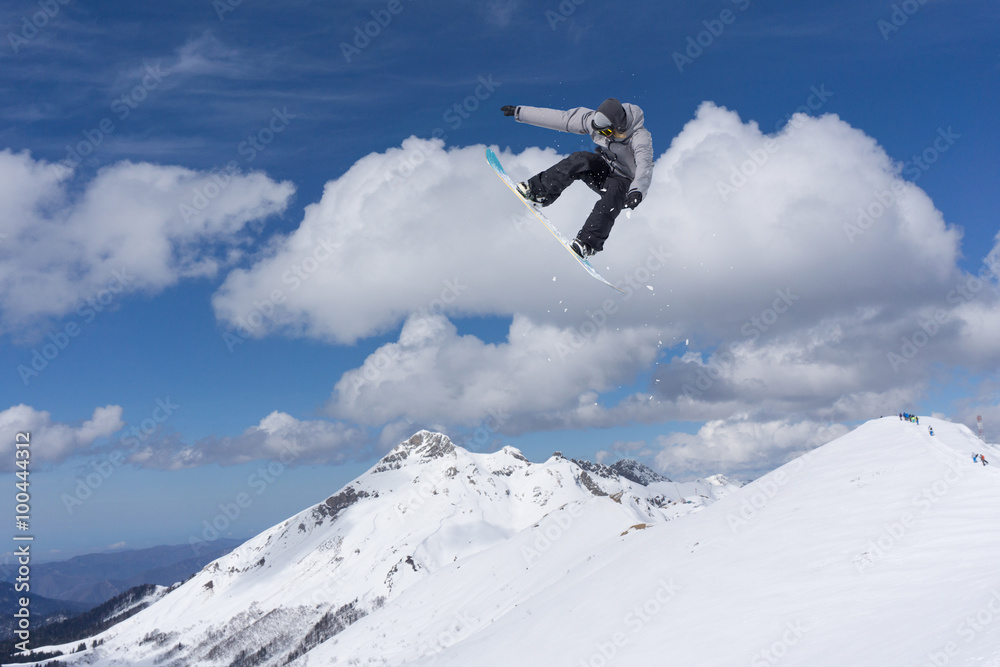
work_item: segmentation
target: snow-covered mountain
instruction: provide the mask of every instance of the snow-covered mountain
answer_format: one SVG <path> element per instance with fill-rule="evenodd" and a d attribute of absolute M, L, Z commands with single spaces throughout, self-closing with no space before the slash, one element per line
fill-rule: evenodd
<path fill-rule="evenodd" d="M 532 463 L 510 446 L 492 454 L 475 454 L 454 445 L 445 435 L 422 431 L 393 449 L 370 470 L 332 496 L 263 533 L 214 562 L 145 611 L 86 642 L 90 650 L 59 658 L 68 664 L 137 665 L 252 665 L 313 664 L 312 652 L 325 643 L 336 643 L 339 634 L 364 618 L 390 613 L 395 600 L 415 585 L 442 573 L 460 570 L 470 558 L 517 542 L 525 547 L 515 558 L 528 566 L 557 543 L 562 534 L 591 514 L 601 516 L 601 538 L 635 531 L 698 512 L 739 488 L 722 479 L 674 484 L 635 461 L 608 466 L 570 460 L 558 453 L 543 463 Z M 403 644 L 400 656 L 417 657 L 421 648 Z M 350 659 L 351 653 L 319 658 L 319 664 Z M 43 649 L 70 653 L 77 643 Z"/>
<path fill-rule="evenodd" d="M 536 548 L 545 534 L 543 524 L 415 583 L 380 614 L 367 616 L 296 664 L 313 666 L 353 660 L 350 664 L 639 666 L 724 667 L 738 666 L 877 667 L 1000 666 L 1000 467 L 1000 449 L 982 444 L 966 426 L 923 417 L 920 426 L 888 417 L 871 422 L 761 478 L 689 518 L 619 534 L 613 505 L 596 498 L 554 512 L 545 520 L 564 527 L 544 551 Z M 972 458 L 984 452 L 991 466 Z"/>
<path fill-rule="evenodd" d="M 608 467 L 571 461 L 559 455 L 533 465 L 511 447 L 490 455 L 468 453 L 439 434 L 421 432 L 392 451 L 371 470 L 328 499 L 254 538 L 139 614 L 100 635 L 94 648 L 61 658 L 66 664 L 135 665 L 549 665 L 810 666 L 999 666 L 1000 657 L 1000 448 L 983 444 L 965 426 L 923 417 L 920 426 L 888 417 L 871 422 L 741 488 L 719 479 L 681 485 L 659 479 L 644 486 Z"/>

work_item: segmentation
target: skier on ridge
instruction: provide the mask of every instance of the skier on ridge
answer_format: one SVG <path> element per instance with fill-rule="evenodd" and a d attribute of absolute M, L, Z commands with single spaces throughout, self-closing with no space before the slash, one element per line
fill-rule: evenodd
<path fill-rule="evenodd" d="M 602 250 L 621 208 L 635 209 L 643 199 L 651 183 L 653 164 L 652 134 L 643 126 L 644 114 L 638 106 L 609 98 L 595 110 L 582 107 L 566 110 L 506 105 L 501 108 L 505 116 L 513 116 L 516 121 L 566 132 L 589 135 L 597 145 L 595 152 L 578 151 L 573 153 L 548 169 L 517 185 L 518 191 L 526 199 L 542 206 L 549 206 L 574 180 L 581 180 L 601 196 L 570 247 L 583 259 Z"/>

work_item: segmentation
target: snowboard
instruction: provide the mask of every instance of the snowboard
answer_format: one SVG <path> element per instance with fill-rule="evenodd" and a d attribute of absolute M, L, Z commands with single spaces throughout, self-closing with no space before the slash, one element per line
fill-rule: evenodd
<path fill-rule="evenodd" d="M 571 248 L 570 242 L 539 209 L 535 204 L 526 199 L 517 191 L 516 184 L 505 171 L 494 151 L 490 148 L 486 148 L 487 161 L 498 176 L 518 198 L 522 202 L 523 202 L 580 265 L 594 278 L 621 293 L 626 293 L 624 289 L 619 288 L 608 281 L 597 272 L 587 259 L 580 256 Z"/>

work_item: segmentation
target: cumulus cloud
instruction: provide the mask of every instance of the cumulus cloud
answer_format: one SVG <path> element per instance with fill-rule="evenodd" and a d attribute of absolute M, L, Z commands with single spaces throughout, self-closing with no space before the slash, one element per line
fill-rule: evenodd
<path fill-rule="evenodd" d="M 410 138 L 399 147 L 364 157 L 341 177 L 328 183 L 321 200 L 308 208 L 300 227 L 250 266 L 232 271 L 212 299 L 218 319 L 244 336 L 297 335 L 346 345 L 403 327 L 398 342 L 384 345 L 338 382 L 328 407 L 332 415 L 374 425 L 397 419 L 472 426 L 504 410 L 508 432 L 539 428 L 595 427 L 674 420 L 724 420 L 743 413 L 762 423 L 821 423 L 829 419 L 855 420 L 918 401 L 938 366 L 973 365 L 1000 359 L 995 271 L 975 277 L 959 269 L 961 235 L 875 140 L 835 116 L 794 116 L 782 129 L 770 134 L 728 110 L 706 102 L 667 148 L 662 137 L 650 194 L 630 218 L 621 217 L 596 266 L 627 291 L 619 296 L 586 277 L 486 167 L 482 146 L 447 149 L 442 142 Z M 578 185 L 546 211 L 567 236 L 574 234 L 594 203 L 593 193 Z M 512 318 L 507 341 L 493 345 L 458 333 L 451 321 L 481 314 Z M 531 149 L 499 156 L 517 179 L 538 172 L 560 158 L 553 150 Z M 554 346 L 588 330 L 582 350 L 566 363 L 552 359 Z M 648 374 L 651 386 L 610 404 L 606 396 Z"/>
<path fill-rule="evenodd" d="M 76 183 L 67 168 L 35 160 L 26 152 L 16 153 L 0 150 L 0 326 L 9 331 L 23 330 L 45 318 L 63 316 L 81 307 L 89 299 L 117 298 L 135 292 L 157 292 L 187 277 L 210 276 L 233 260 L 228 255 L 237 247 L 247 224 L 284 210 L 294 190 L 289 183 L 277 183 L 259 173 L 205 173 L 182 168 L 141 163 L 122 162 L 102 169 L 87 183 Z"/>
<path fill-rule="evenodd" d="M 658 342 L 656 334 L 642 329 L 615 331 L 595 326 L 582 331 L 535 324 L 523 316 L 514 317 L 506 343 L 488 344 L 471 335 L 459 336 L 456 327 L 444 316 L 416 316 L 407 321 L 397 343 L 386 344 L 370 355 L 361 367 L 345 374 L 337 384 L 328 407 L 332 415 L 361 423 L 380 424 L 401 419 L 423 422 L 437 421 L 470 426 L 490 417 L 498 429 L 519 430 L 511 420 L 520 420 L 525 415 L 552 415 L 570 405 L 594 404 L 593 391 L 604 391 L 632 381 L 637 373 L 651 364 L 657 355 Z"/>
<path fill-rule="evenodd" d="M 904 289 L 920 302 L 929 286 L 939 287 L 958 278 L 959 231 L 947 225 L 923 190 L 902 179 L 898 168 L 873 139 L 834 116 L 798 117 L 777 135 L 766 135 L 730 111 L 706 103 L 657 161 L 651 193 L 630 219 L 620 219 L 606 249 L 596 261 L 610 278 L 638 288 L 615 322 L 662 325 L 689 336 L 731 338 L 782 289 L 800 297 L 787 320 L 802 323 L 869 304 L 907 310 L 898 297 Z M 322 200 L 309 208 L 299 229 L 269 256 L 248 269 L 233 271 L 215 297 L 216 313 L 233 327 L 279 290 L 283 300 L 255 334 L 281 332 L 349 343 L 395 327 L 411 313 L 438 300 L 450 281 L 465 288 L 440 311 L 445 315 L 524 314 L 539 322 L 572 323 L 613 295 L 587 279 L 492 174 L 484 162 L 482 145 L 448 150 L 439 142 L 410 138 L 399 148 L 365 157 L 340 178 L 327 184 Z M 567 234 L 575 233 L 593 204 L 592 192 L 572 188 L 548 213 Z M 552 150 L 529 149 L 520 154 L 501 153 L 509 172 L 520 178 L 539 171 L 559 159 Z M 894 198 L 869 224 L 858 218 L 886 191 Z M 729 184 L 752 155 L 762 162 L 750 176 Z"/>
<path fill-rule="evenodd" d="M 794 422 L 779 420 L 763 422 L 753 421 L 742 415 L 725 420 L 714 420 L 706 423 L 696 434 L 676 433 L 659 437 L 656 445 L 661 449 L 655 458 L 658 469 L 665 474 L 681 477 L 707 470 L 712 470 L 743 478 L 754 478 L 819 446 L 846 434 L 850 429 L 843 425 L 804 421 Z"/>
<path fill-rule="evenodd" d="M 210 464 L 231 465 L 260 460 L 276 460 L 285 465 L 310 464 L 334 464 L 362 458 L 371 453 L 371 440 L 363 430 L 347 424 L 320 420 L 299 420 L 286 413 L 275 411 L 237 436 L 213 437 L 204 439 L 192 444 L 182 444 L 168 437 L 135 449 L 130 453 L 129 462 L 143 467 L 169 470 L 196 467 Z"/>
<path fill-rule="evenodd" d="M 114 405 L 96 408 L 90 419 L 78 425 L 54 422 L 49 412 L 37 410 L 30 406 L 21 403 L 0 412 L 0 429 L 8 435 L 0 446 L 0 453 L 3 457 L 0 469 L 7 471 L 15 468 L 15 433 L 30 433 L 31 461 L 57 463 L 92 447 L 96 441 L 110 436 L 124 427 L 121 407 Z"/>

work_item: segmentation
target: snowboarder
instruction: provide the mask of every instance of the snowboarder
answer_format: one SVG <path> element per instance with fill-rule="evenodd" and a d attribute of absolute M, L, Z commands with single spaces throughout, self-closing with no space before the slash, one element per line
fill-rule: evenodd
<path fill-rule="evenodd" d="M 597 145 L 595 152 L 575 152 L 546 170 L 517 185 L 520 194 L 526 199 L 542 206 L 551 205 L 571 183 L 579 179 L 601 196 L 570 247 L 584 259 L 602 250 L 617 217 L 623 207 L 634 209 L 642 202 L 651 183 L 653 164 L 652 134 L 643 126 L 644 114 L 638 106 L 609 97 L 595 110 L 582 107 L 566 110 L 506 105 L 501 108 L 505 116 L 513 116 L 516 121 L 550 129 L 579 134 L 588 134 Z"/>
<path fill-rule="evenodd" d="M 983 466 L 989 465 L 984 455 L 980 454 L 980 459 Z"/>
<path fill-rule="evenodd" d="M 929 435 L 931 436 L 935 435 L 934 434 L 932 426 L 929 426 Z"/>

